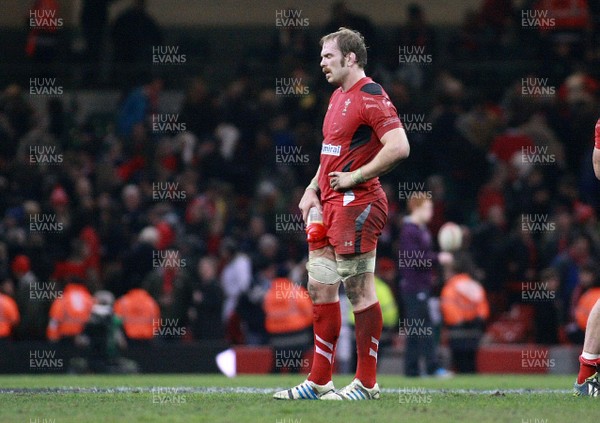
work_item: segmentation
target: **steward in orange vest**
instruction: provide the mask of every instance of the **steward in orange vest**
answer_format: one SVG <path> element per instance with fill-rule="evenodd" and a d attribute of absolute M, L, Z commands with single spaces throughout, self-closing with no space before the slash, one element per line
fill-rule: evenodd
<path fill-rule="evenodd" d="M 265 312 L 265 327 L 270 336 L 270 343 L 274 350 L 274 364 L 273 371 L 277 373 L 283 369 L 287 369 L 295 373 L 308 366 L 303 354 L 312 341 L 312 302 L 306 289 L 285 278 L 274 278 L 264 300 L 263 308 Z"/>
<path fill-rule="evenodd" d="M 581 297 L 577 303 L 575 310 L 575 316 L 578 327 L 583 331 L 585 331 L 589 315 L 596 302 L 600 300 L 600 287 L 592 287 L 585 292 Z"/>
<path fill-rule="evenodd" d="M 14 299 L 7 295 L 0 293 L 0 339 L 5 339 L 9 337 L 12 333 L 13 328 L 19 323 L 20 317 L 17 305 Z"/>
<path fill-rule="evenodd" d="M 62 296 L 56 299 L 52 304 L 49 315 L 50 319 L 47 329 L 47 336 L 50 341 L 57 341 L 63 339 L 69 339 L 71 340 L 82 332 L 90 316 L 92 307 L 94 303 L 94 299 L 85 286 L 79 283 L 68 283 L 63 291 Z"/>
<path fill-rule="evenodd" d="M 160 326 L 160 309 L 157 302 L 144 290 L 140 288 L 134 288 L 117 300 L 114 306 L 114 311 L 117 316 L 121 318 L 125 334 L 129 339 L 138 340 L 149 340 L 153 338 L 155 332 L 154 328 Z"/>
<path fill-rule="evenodd" d="M 465 253 L 457 253 L 449 271 L 451 276 L 447 280 L 441 293 L 441 307 L 444 323 L 447 327 L 454 365 L 457 371 L 463 373 L 475 373 L 475 361 L 477 348 L 485 325 L 485 321 L 489 316 L 489 305 L 487 301 L 485 291 L 479 282 L 475 281 L 471 277 L 473 266 L 470 256 Z"/>

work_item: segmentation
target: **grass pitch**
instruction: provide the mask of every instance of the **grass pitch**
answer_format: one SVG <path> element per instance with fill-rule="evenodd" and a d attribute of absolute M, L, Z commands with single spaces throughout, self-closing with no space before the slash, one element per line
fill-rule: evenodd
<path fill-rule="evenodd" d="M 36 376 L 0 376 L 0 422 L 27 422 L 44 423 L 83 422 L 210 422 L 240 423 L 245 422 L 298 423 L 367 422 L 371 423 L 398 422 L 512 422 L 519 423 L 598 422 L 598 403 L 588 404 L 593 398 L 577 398 L 570 395 L 574 376 L 517 376 L 513 375 L 491 376 L 486 375 L 458 376 L 447 380 L 380 376 L 379 381 L 383 397 L 378 401 L 335 402 L 315 401 L 278 401 L 272 399 L 272 391 L 293 386 L 303 380 L 304 375 L 281 375 L 240 376 L 231 380 L 219 375 L 151 375 L 105 376 L 40 375 Z M 340 388 L 351 381 L 351 376 L 334 376 L 334 384 Z"/>

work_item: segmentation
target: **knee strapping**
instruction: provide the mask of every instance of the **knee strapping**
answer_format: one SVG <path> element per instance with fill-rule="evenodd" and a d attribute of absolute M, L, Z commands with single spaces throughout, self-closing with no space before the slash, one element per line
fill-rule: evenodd
<path fill-rule="evenodd" d="M 374 273 L 376 260 L 376 257 L 370 253 L 365 253 L 350 259 L 337 259 L 337 272 L 341 277 L 344 280 L 357 275 L 365 273 Z"/>
<path fill-rule="evenodd" d="M 335 261 L 324 257 L 309 257 L 307 268 L 309 276 L 318 282 L 329 285 L 333 285 L 341 280 L 341 277 L 338 273 L 336 263 Z"/>

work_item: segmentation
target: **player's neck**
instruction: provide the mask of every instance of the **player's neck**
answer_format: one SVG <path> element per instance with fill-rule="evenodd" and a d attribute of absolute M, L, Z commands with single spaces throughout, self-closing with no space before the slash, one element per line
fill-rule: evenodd
<path fill-rule="evenodd" d="M 362 69 L 355 72 L 350 72 L 347 77 L 344 81 L 341 86 L 343 92 L 346 92 L 354 86 L 358 81 L 366 76 L 365 72 Z"/>

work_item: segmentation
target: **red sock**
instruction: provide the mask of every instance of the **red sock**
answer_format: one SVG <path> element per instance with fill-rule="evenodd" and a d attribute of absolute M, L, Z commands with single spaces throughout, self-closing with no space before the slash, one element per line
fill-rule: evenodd
<path fill-rule="evenodd" d="M 313 304 L 313 319 L 314 341 L 315 346 L 311 370 L 308 379 L 316 384 L 323 385 L 331 381 L 336 344 L 338 339 L 341 327 L 341 320 L 340 301 L 332 303 L 320 304 Z"/>
<path fill-rule="evenodd" d="M 377 356 L 379 341 L 381 335 L 383 323 L 381 308 L 378 301 L 372 305 L 359 311 L 354 311 L 355 319 L 355 329 L 357 349 L 357 363 L 356 378 L 360 380 L 365 387 L 372 388 L 376 382 L 377 360 Z"/>
<path fill-rule="evenodd" d="M 597 367 L 600 363 L 600 359 L 589 360 L 584 358 L 580 355 L 579 357 L 580 367 L 577 380 L 577 384 L 582 384 L 587 378 L 591 376 L 598 371 Z"/>

